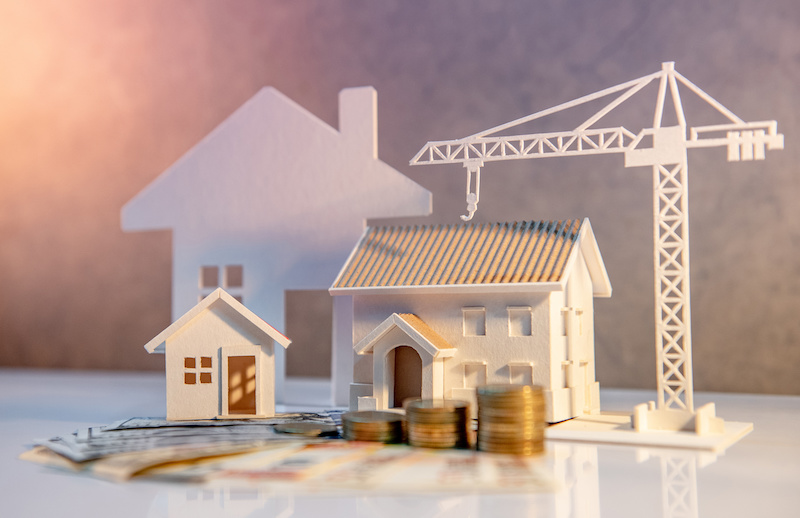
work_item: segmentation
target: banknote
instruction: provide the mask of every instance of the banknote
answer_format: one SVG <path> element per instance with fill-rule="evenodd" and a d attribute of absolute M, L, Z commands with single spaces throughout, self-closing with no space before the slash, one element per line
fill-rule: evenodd
<path fill-rule="evenodd" d="M 42 446 L 35 446 L 19 455 L 19 459 L 47 466 L 78 472 L 84 470 L 84 464 L 74 462 L 46 447 Z"/>
<path fill-rule="evenodd" d="M 36 442 L 36 446 L 19 457 L 25 460 L 117 481 L 125 481 L 134 477 L 184 482 L 259 485 L 323 492 L 396 492 L 458 491 L 525 492 L 551 491 L 557 488 L 544 457 L 524 457 L 455 449 L 436 450 L 370 442 L 346 441 L 328 437 L 312 437 L 277 432 L 275 426 L 279 424 L 304 422 L 329 424 L 341 422 L 341 411 L 283 414 L 269 420 L 221 420 L 174 422 L 158 418 L 131 418 L 105 426 L 84 428 L 70 434 Z"/>
<path fill-rule="evenodd" d="M 231 433 L 227 429 L 225 433 L 199 433 L 195 435 L 181 435 L 177 436 L 145 433 L 117 437 L 115 433 L 106 433 L 87 441 L 79 441 L 76 434 L 57 437 L 45 440 L 35 441 L 35 445 L 46 447 L 59 454 L 75 462 L 83 462 L 120 454 L 186 446 L 201 448 L 222 444 L 254 442 L 264 442 L 272 440 L 285 441 L 290 439 L 283 435 L 276 434 L 272 428 L 268 427 L 258 432 L 244 433 Z"/>
<path fill-rule="evenodd" d="M 28 460 L 75 471 L 80 471 L 114 481 L 124 481 L 134 477 L 165 481 L 251 486 L 255 485 L 316 492 L 345 492 L 410 493 L 463 491 L 478 492 L 537 492 L 558 490 L 557 485 L 545 459 L 462 450 L 434 450 L 367 442 L 335 441 L 321 442 L 299 440 L 282 442 L 223 443 L 202 446 L 186 445 L 139 452 L 116 454 L 83 463 L 71 462 L 43 447 L 34 448 L 20 457 Z"/>
<path fill-rule="evenodd" d="M 347 410 L 333 409 L 314 412 L 282 413 L 270 418 L 256 419 L 224 419 L 181 421 L 168 421 L 164 418 L 148 417 L 137 417 L 121 420 L 103 428 L 107 431 L 141 428 L 183 428 L 245 426 L 249 425 L 258 426 L 303 422 L 313 422 L 341 424 L 341 414 Z"/>
<path fill-rule="evenodd" d="M 162 448 L 139 452 L 135 452 L 112 455 L 97 460 L 91 463 L 87 470 L 96 476 L 116 481 L 124 481 L 136 476 L 145 475 L 149 469 L 160 466 L 165 466 L 184 463 L 189 464 L 201 461 L 205 459 L 213 459 L 223 457 L 233 457 L 246 453 L 267 450 L 274 447 L 280 447 L 283 443 L 271 445 L 262 441 L 223 443 L 208 445 L 184 445 Z"/>
<path fill-rule="evenodd" d="M 386 445 L 381 450 L 350 463 L 340 466 L 313 480 L 313 485 L 321 488 L 336 489 L 368 490 L 383 492 L 441 492 L 469 490 L 487 492 L 529 492 L 552 491 L 557 489 L 552 473 L 542 458 L 493 454 L 468 450 L 449 449 L 439 450 L 416 448 L 403 445 Z"/>
<path fill-rule="evenodd" d="M 297 439 L 275 431 L 275 425 L 288 423 L 307 422 L 334 424 L 341 412 L 280 414 L 271 419 L 257 420 L 168 421 L 158 418 L 133 418 L 120 421 L 108 426 L 81 429 L 72 434 L 36 441 L 35 446 L 43 446 L 74 462 L 86 462 L 114 455 L 185 446 L 198 447 L 235 443 L 253 442 L 288 441 Z"/>
<path fill-rule="evenodd" d="M 371 445 L 341 441 L 328 442 L 328 447 L 320 450 L 308 449 L 311 443 L 298 441 L 290 443 L 273 443 L 267 448 L 241 455 L 201 459 L 194 461 L 172 463 L 168 465 L 156 466 L 141 473 L 142 476 L 175 482 L 207 482 L 215 480 L 242 481 L 249 483 L 265 483 L 298 482 L 309 478 L 311 474 L 325 471 L 324 466 L 334 464 L 343 460 L 366 454 L 380 447 L 376 444 Z"/>
<path fill-rule="evenodd" d="M 546 492 L 558 489 L 551 470 L 544 459 L 509 455 L 492 454 L 470 450 L 436 450 L 415 448 L 405 445 L 389 445 L 365 442 L 333 441 L 264 452 L 258 451 L 234 457 L 213 459 L 191 465 L 174 464 L 149 470 L 141 475 L 171 481 L 258 485 L 299 488 L 315 492 L 350 492 L 407 493 L 465 491 L 476 492 Z"/>

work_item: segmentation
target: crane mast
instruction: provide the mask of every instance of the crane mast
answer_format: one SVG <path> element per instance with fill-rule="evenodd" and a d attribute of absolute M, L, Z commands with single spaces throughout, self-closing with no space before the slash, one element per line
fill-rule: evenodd
<path fill-rule="evenodd" d="M 429 142 L 411 160 L 410 165 L 461 163 L 467 170 L 467 214 L 460 217 L 466 221 L 472 219 L 479 201 L 481 168 L 488 162 L 509 160 L 622 153 L 625 167 L 651 166 L 653 177 L 653 206 L 657 388 L 657 405 L 635 414 L 634 421 L 638 428 L 677 430 L 695 426 L 691 345 L 688 177 L 687 149 L 702 147 L 727 147 L 729 161 L 765 159 L 765 149 L 783 149 L 783 135 L 778 133 L 776 121 L 745 122 L 675 70 L 673 62 L 666 62 L 660 71 L 559 105 L 461 139 Z M 594 128 L 601 119 L 654 81 L 659 84 L 652 126 L 633 131 L 622 126 Z M 610 102 L 572 130 L 508 136 L 497 135 L 520 125 L 616 94 Z M 680 95 L 679 84 L 691 91 L 720 114 L 727 121 L 717 125 L 688 127 Z M 662 126 L 668 95 L 675 113 L 676 125 Z"/>

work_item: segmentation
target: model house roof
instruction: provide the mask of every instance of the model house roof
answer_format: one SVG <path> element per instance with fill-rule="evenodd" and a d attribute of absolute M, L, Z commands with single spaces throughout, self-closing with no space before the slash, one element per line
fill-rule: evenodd
<path fill-rule="evenodd" d="M 241 303 L 226 292 L 222 288 L 218 288 L 154 338 L 143 347 L 150 353 L 164 353 L 166 341 L 172 336 L 191 324 L 197 317 L 207 311 L 219 309 L 223 306 L 232 312 L 232 316 L 252 329 L 256 333 L 273 340 L 285 348 L 291 343 L 289 339 L 256 315 Z"/>
<path fill-rule="evenodd" d="M 593 280 L 595 296 L 610 296 L 611 287 L 588 221 L 575 220 L 561 221 L 528 221 L 505 223 L 371 227 L 367 229 L 331 288 L 332 293 L 354 289 L 391 289 L 427 287 L 540 285 L 548 289 L 557 289 L 565 280 L 565 275 L 578 249 L 582 249 Z"/>

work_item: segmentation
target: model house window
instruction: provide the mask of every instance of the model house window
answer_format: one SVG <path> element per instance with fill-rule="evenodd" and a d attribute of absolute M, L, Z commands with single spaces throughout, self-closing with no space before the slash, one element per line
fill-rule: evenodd
<path fill-rule="evenodd" d="M 216 288 L 221 287 L 237 300 L 243 303 L 243 298 L 242 293 L 244 285 L 243 265 L 226 265 L 222 267 L 218 266 L 201 266 L 200 271 L 200 290 L 199 299 L 201 300 L 212 292 Z"/>
<path fill-rule="evenodd" d="M 507 307 L 508 315 L 509 336 L 531 336 L 532 320 L 532 311 L 530 306 L 519 306 L 515 307 Z"/>
<path fill-rule="evenodd" d="M 485 308 L 481 307 L 467 307 L 462 308 L 463 318 L 463 332 L 464 336 L 485 336 L 486 332 L 486 321 Z"/>
<path fill-rule="evenodd" d="M 487 367 L 486 362 L 478 361 L 473 362 L 463 362 L 464 374 L 464 388 L 476 388 L 482 385 L 485 385 L 487 380 Z"/>
<path fill-rule="evenodd" d="M 196 383 L 206 384 L 212 382 L 212 366 L 213 362 L 211 357 L 200 357 L 198 362 L 196 357 L 184 357 L 184 384 L 198 384 Z"/>
<path fill-rule="evenodd" d="M 224 269 L 224 288 L 243 288 L 243 265 L 227 265 Z"/>
<path fill-rule="evenodd" d="M 509 382 L 514 384 L 533 385 L 533 363 L 529 362 L 521 362 L 517 363 L 509 363 Z"/>
<path fill-rule="evenodd" d="M 200 287 L 206 289 L 212 290 L 216 288 L 220 285 L 219 280 L 219 267 L 215 266 L 202 266 L 200 272 Z"/>
<path fill-rule="evenodd" d="M 574 333 L 577 336 L 583 336 L 583 310 L 580 308 L 566 307 L 562 309 L 562 336 L 569 336 Z"/>

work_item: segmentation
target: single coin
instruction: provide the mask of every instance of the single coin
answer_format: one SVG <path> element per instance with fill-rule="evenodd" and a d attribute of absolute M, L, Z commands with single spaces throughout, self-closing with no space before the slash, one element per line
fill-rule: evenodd
<path fill-rule="evenodd" d="M 295 423 L 284 423 L 274 425 L 275 431 L 279 433 L 308 437 L 331 436 L 338 435 L 337 425 L 324 423 L 301 422 Z"/>

